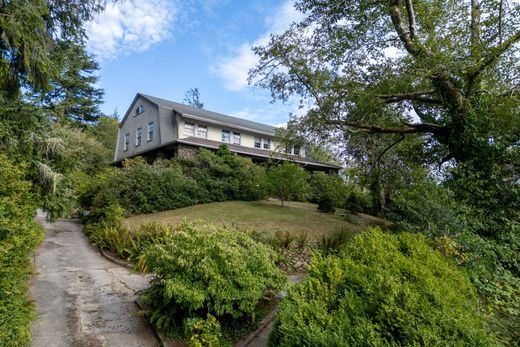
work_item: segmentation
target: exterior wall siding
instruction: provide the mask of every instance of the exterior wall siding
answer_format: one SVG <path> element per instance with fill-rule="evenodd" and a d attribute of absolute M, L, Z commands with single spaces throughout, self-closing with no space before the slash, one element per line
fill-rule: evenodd
<path fill-rule="evenodd" d="M 190 137 L 184 133 L 184 126 L 186 122 L 189 123 L 199 124 L 207 127 L 207 140 L 222 142 L 223 145 L 227 143 L 222 141 L 222 130 L 226 130 L 230 131 L 230 136 L 234 131 L 241 133 L 241 143 L 240 145 L 245 147 L 254 148 L 254 141 L 255 137 L 268 138 L 271 142 L 270 150 L 274 152 L 280 144 L 276 142 L 270 137 L 263 135 L 258 135 L 252 132 L 248 132 L 243 130 L 239 130 L 231 128 L 227 128 L 212 124 L 194 120 L 179 117 L 177 137 L 179 139 Z M 300 154 L 301 157 L 305 157 L 305 150 L 302 146 Z"/>
<path fill-rule="evenodd" d="M 131 109 L 130 109 L 127 117 L 120 127 L 118 134 L 115 159 L 117 161 L 122 160 L 126 158 L 135 156 L 159 146 L 161 143 L 161 138 L 160 133 L 161 125 L 159 121 L 159 111 L 156 105 L 143 98 L 138 98 Z M 148 123 L 154 121 L 154 135 L 151 141 L 147 141 Z M 138 128 L 142 128 L 142 137 L 140 146 L 136 146 L 136 131 Z M 125 134 L 129 134 L 129 141 L 128 150 L 124 151 Z M 144 111 L 136 116 L 136 110 L 140 105 L 144 105 Z"/>

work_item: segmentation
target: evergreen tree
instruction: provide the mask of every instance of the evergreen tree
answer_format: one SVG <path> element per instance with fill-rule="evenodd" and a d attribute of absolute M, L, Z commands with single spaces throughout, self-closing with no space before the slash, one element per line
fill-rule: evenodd
<path fill-rule="evenodd" d="M 98 63 L 86 52 L 84 46 L 69 42 L 62 41 L 58 43 L 54 53 L 54 61 L 58 62 L 61 67 L 60 74 L 51 81 L 52 90 L 46 93 L 41 96 L 41 101 L 44 106 L 50 110 L 58 122 L 62 121 L 69 122 L 73 125 L 79 127 L 84 128 L 89 124 L 95 123 L 101 115 L 99 106 L 102 102 L 104 91 L 95 86 L 99 78 L 95 74 L 99 67 Z"/>

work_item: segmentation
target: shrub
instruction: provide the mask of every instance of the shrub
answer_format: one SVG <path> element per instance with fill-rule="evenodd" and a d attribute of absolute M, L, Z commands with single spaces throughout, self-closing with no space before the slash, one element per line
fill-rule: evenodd
<path fill-rule="evenodd" d="M 320 197 L 318 201 L 318 205 L 317 209 L 322 212 L 329 213 L 334 213 L 335 211 L 334 203 L 333 199 L 331 195 L 327 193 L 323 193 Z"/>
<path fill-rule="evenodd" d="M 340 176 L 332 174 L 327 174 L 323 172 L 314 172 L 311 176 L 310 181 L 311 193 L 309 201 L 319 204 L 321 199 L 325 197 L 329 200 L 333 207 L 343 207 L 348 191 L 344 181 Z"/>
<path fill-rule="evenodd" d="M 13 346 L 28 345 L 30 341 L 30 323 L 33 315 L 32 308 L 27 296 L 27 282 L 31 271 L 30 254 L 41 241 L 43 236 L 42 229 L 33 221 L 36 209 L 33 196 L 30 192 L 31 184 L 22 180 L 23 168 L 13 165 L 4 155 L 0 153 L 0 286 L 0 346 Z"/>
<path fill-rule="evenodd" d="M 221 332 L 221 326 L 214 316 L 208 314 L 206 319 L 198 318 L 189 318 L 184 321 L 184 333 L 187 338 L 188 336 L 188 347 L 218 347 L 226 345 L 230 345 L 224 339 Z"/>
<path fill-rule="evenodd" d="M 151 322 L 166 331 L 173 332 L 185 318 L 200 317 L 209 313 L 220 319 L 236 319 L 242 317 L 254 317 L 256 307 L 262 299 L 279 291 L 285 283 L 285 275 L 274 265 L 275 255 L 271 248 L 255 241 L 245 234 L 238 232 L 233 232 L 220 228 L 212 228 L 203 224 L 183 224 L 166 242 L 149 247 L 145 255 L 149 269 L 156 274 L 151 283 L 151 287 L 144 292 L 143 297 L 144 301 L 152 306 Z"/>
<path fill-rule="evenodd" d="M 91 178 L 78 177 L 78 184 L 79 202 L 83 208 L 90 211 L 87 221 L 96 222 L 103 218 L 107 206 L 119 204 L 127 213 L 133 214 L 148 213 L 174 209 L 202 203 L 231 200 L 257 200 L 267 196 L 265 188 L 265 169 L 253 163 L 248 159 L 224 152 L 220 155 L 205 150 L 201 150 L 194 159 L 174 160 L 158 160 L 152 165 L 147 164 L 141 157 L 125 161 L 122 169 L 108 169 Z"/>
<path fill-rule="evenodd" d="M 372 205 L 371 198 L 369 194 L 364 192 L 359 188 L 355 186 L 351 185 L 347 194 L 345 202 L 345 209 L 352 212 L 357 213 L 371 213 L 372 209 Z"/>
<path fill-rule="evenodd" d="M 270 341 L 270 346 L 335 345 L 365 345 L 372 346 L 403 345 L 407 346 L 420 345 L 461 345 L 476 346 L 497 344 L 484 328 L 483 320 L 478 313 L 475 289 L 470 282 L 467 275 L 429 246 L 424 236 L 405 233 L 395 235 L 385 234 L 376 228 L 355 237 L 337 256 L 315 256 L 312 260 L 307 278 L 299 285 L 290 289 L 288 297 L 281 305 Z"/>

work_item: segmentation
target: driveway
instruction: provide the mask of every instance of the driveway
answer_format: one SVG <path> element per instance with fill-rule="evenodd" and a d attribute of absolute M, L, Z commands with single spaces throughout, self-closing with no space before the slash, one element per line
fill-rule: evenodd
<path fill-rule="evenodd" d="M 90 245 L 87 238 L 81 231 L 81 224 L 72 220 L 63 220 L 51 224 L 40 221 L 46 230 L 46 238 L 37 250 L 34 259 L 36 272 L 30 284 L 30 294 L 36 308 L 36 318 L 33 324 L 33 346 L 41 347 L 82 346 L 157 346 L 159 342 L 143 316 L 138 313 L 138 308 L 134 302 L 137 292 L 147 287 L 149 278 L 138 274 L 130 274 L 129 270 L 113 263 L 102 257 L 97 250 Z"/>

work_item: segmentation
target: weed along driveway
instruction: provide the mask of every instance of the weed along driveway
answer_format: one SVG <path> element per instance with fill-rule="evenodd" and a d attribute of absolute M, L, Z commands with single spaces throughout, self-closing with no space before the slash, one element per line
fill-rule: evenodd
<path fill-rule="evenodd" d="M 52 224 L 41 222 L 46 230 L 46 238 L 34 256 L 35 274 L 30 285 L 30 295 L 36 307 L 36 318 L 33 324 L 33 346 L 41 347 L 82 346 L 157 346 L 159 342 L 144 317 L 138 314 L 138 309 L 135 303 L 136 293 L 148 286 L 148 279 L 141 275 L 131 274 L 129 270 L 106 260 L 89 243 L 86 237 L 81 231 L 81 224 L 71 220 L 63 220 Z"/>

